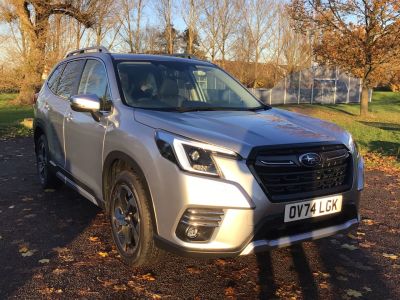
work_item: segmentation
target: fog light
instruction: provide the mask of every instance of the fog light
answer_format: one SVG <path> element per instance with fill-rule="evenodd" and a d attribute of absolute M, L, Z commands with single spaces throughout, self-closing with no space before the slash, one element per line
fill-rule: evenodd
<path fill-rule="evenodd" d="M 194 239 L 198 237 L 199 231 L 197 227 L 193 226 L 189 226 L 186 230 L 186 236 L 191 239 Z"/>
<path fill-rule="evenodd" d="M 176 234 L 178 238 L 186 242 L 208 242 L 211 238 L 216 228 L 220 226 L 224 213 L 222 209 L 198 208 L 189 208 L 184 212 L 178 225 L 176 229 Z"/>

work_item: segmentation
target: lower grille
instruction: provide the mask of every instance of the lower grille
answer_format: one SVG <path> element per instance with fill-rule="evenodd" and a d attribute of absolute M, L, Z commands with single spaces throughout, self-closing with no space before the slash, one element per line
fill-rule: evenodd
<path fill-rule="evenodd" d="M 269 217 L 263 220 L 260 227 L 257 230 L 253 240 L 260 240 L 262 239 L 271 240 L 289 236 L 304 233 L 323 228 L 342 224 L 352 219 L 358 219 L 357 207 L 351 204 L 349 205 L 344 205 L 340 213 L 313 218 L 287 223 L 283 223 L 283 215 Z"/>
<path fill-rule="evenodd" d="M 347 148 L 343 145 L 325 145 L 314 147 L 284 148 L 264 149 L 260 150 L 254 155 L 254 159 L 248 161 L 249 167 L 272 202 L 279 202 L 296 200 L 342 192 L 350 189 L 352 176 L 352 161 L 351 156 Z M 320 159 L 318 163 L 312 166 L 306 165 L 299 159 L 308 153 Z"/>

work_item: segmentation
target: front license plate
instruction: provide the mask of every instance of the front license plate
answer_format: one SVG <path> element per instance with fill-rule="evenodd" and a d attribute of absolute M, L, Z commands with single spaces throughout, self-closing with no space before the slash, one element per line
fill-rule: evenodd
<path fill-rule="evenodd" d="M 285 210 L 284 223 L 289 222 L 331 214 L 336 213 L 341 211 L 342 207 L 342 195 L 335 195 L 337 196 L 332 196 L 321 198 L 316 199 L 308 201 L 300 202 L 286 205 Z"/>

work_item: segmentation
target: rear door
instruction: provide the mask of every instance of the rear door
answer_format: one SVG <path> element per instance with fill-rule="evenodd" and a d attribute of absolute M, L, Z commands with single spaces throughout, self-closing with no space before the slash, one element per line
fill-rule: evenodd
<path fill-rule="evenodd" d="M 101 191 L 103 142 L 106 130 L 107 120 L 106 114 L 101 118 L 99 122 L 95 121 L 91 114 L 87 112 L 75 112 L 70 107 L 66 113 L 65 124 L 66 169 L 78 180 L 80 185 L 92 194 Z M 108 79 L 105 67 L 102 61 L 94 59 L 87 59 L 77 90 L 77 95 L 84 95 L 93 94 L 98 96 L 104 103 L 108 103 L 110 99 Z"/>
<path fill-rule="evenodd" d="M 50 76 L 47 82 L 47 89 L 43 96 L 43 101 L 40 110 L 43 115 L 43 119 L 46 119 L 45 126 L 51 159 L 54 162 L 60 165 L 64 165 L 64 152 L 63 129 L 63 122 L 64 114 L 68 104 L 64 100 L 57 96 L 57 90 L 60 78 L 66 65 L 65 63 L 64 63 L 57 66 Z"/>
<path fill-rule="evenodd" d="M 50 131 L 53 132 L 53 136 L 51 137 L 50 148 L 51 157 L 54 162 L 61 167 L 65 167 L 65 159 L 64 128 L 64 117 L 66 112 L 70 106 L 68 98 L 75 93 L 84 64 L 85 60 L 76 60 L 66 63 L 60 78 L 59 78 L 57 86 L 52 88 L 56 94 L 48 98 L 47 102 L 50 122 L 48 126 L 52 127 Z"/>

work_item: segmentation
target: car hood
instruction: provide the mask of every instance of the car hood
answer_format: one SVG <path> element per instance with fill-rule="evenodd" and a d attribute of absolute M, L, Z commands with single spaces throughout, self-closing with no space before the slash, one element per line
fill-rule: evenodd
<path fill-rule="evenodd" d="M 253 147 L 260 146 L 323 142 L 335 142 L 342 143 L 349 147 L 351 136 L 337 125 L 314 118 L 280 109 L 273 108 L 268 110 L 253 111 L 202 111 L 181 113 L 177 112 L 168 112 L 140 109 L 136 109 L 134 113 L 136 121 L 156 129 L 160 129 L 192 139 L 228 148 L 240 154 L 243 158 L 247 158 Z"/>

